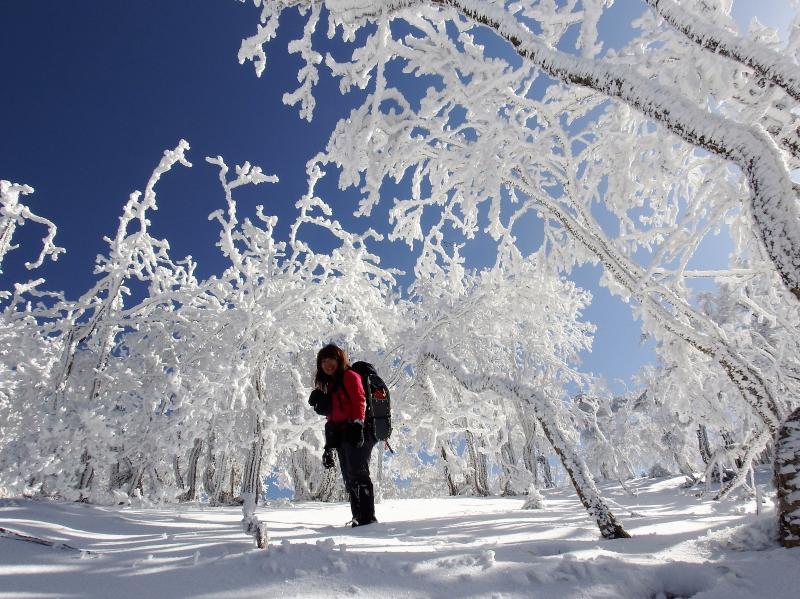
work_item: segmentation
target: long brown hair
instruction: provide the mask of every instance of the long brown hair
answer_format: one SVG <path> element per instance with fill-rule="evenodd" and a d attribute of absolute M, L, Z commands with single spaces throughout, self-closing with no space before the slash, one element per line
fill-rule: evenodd
<path fill-rule="evenodd" d="M 350 366 L 349 360 L 345 352 L 335 344 L 328 344 L 318 352 L 316 362 L 315 387 L 329 392 L 341 382 L 344 373 Z M 321 367 L 322 359 L 336 359 L 339 367 L 332 377 L 325 374 Z"/>

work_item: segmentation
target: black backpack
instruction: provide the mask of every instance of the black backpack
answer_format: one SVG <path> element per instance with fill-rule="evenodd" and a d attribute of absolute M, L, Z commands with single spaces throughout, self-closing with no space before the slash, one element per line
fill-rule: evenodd
<path fill-rule="evenodd" d="M 392 431 L 390 393 L 388 387 L 380 377 L 372 364 L 362 361 L 358 361 L 352 364 L 350 368 L 358 374 L 361 378 L 366 398 L 366 405 L 365 428 L 371 427 L 378 440 L 385 441 L 390 438 Z"/>

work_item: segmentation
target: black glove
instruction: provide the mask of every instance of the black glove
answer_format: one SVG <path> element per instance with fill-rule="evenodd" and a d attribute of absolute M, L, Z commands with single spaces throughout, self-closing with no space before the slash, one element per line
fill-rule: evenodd
<path fill-rule="evenodd" d="M 317 414 L 326 416 L 330 414 L 332 406 L 331 403 L 331 399 L 329 395 L 318 389 L 314 389 L 311 393 L 308 400 L 309 405 L 312 407 Z"/>
<path fill-rule="evenodd" d="M 333 449 L 325 449 L 322 456 L 322 462 L 325 469 L 335 468 L 335 463 L 333 455 L 334 451 Z"/>
<path fill-rule="evenodd" d="M 359 421 L 356 421 L 348 424 L 347 435 L 348 441 L 358 448 L 363 447 L 365 442 L 364 435 L 364 430 L 363 423 Z"/>

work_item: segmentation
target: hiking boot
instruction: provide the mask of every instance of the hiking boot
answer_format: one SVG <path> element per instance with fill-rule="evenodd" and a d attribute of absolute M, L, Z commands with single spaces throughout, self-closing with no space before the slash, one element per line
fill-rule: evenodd
<path fill-rule="evenodd" d="M 358 518 L 360 510 L 358 490 L 349 490 L 348 495 L 351 512 L 352 521 L 354 521 Z"/>
<path fill-rule="evenodd" d="M 372 518 L 366 519 L 362 521 L 356 520 L 354 519 L 351 524 L 351 527 L 355 528 L 356 527 L 362 526 L 378 522 L 376 518 L 373 516 Z"/>
<path fill-rule="evenodd" d="M 365 484 L 358 487 L 358 513 L 354 518 L 362 524 L 368 524 L 376 522 L 375 514 L 373 490 L 371 482 L 369 484 Z"/>

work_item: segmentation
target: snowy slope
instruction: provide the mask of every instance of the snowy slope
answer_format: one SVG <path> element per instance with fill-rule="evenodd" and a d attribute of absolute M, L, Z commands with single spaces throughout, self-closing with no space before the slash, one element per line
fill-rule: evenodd
<path fill-rule="evenodd" d="M 680 479 L 638 480 L 626 484 L 636 495 L 627 495 L 618 485 L 603 488 L 633 538 L 603 542 L 578 502 L 566 488 L 545 492 L 545 510 L 522 511 L 520 498 L 467 498 L 388 500 L 378 505 L 379 524 L 354 530 L 341 526 L 350 517 L 347 505 L 276 503 L 259 508 L 259 517 L 270 525 L 270 550 L 256 550 L 240 530 L 241 510 L 200 506 L 153 508 L 107 508 L 84 505 L 12 500 L 0 501 L 0 528 L 71 546 L 47 547 L 6 534 L 0 538 L 0 597 L 114 597 L 143 599 L 193 597 L 545 597 L 642 599 L 667 597 L 730 598 L 800 597 L 800 551 L 777 548 L 768 537 L 773 518 L 770 504 L 761 516 L 755 516 L 755 501 L 715 503 L 679 489 Z"/>

